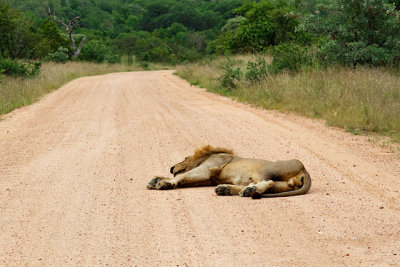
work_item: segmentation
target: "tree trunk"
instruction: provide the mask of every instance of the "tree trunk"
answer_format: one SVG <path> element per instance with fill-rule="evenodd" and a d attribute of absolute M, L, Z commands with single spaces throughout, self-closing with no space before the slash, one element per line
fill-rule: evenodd
<path fill-rule="evenodd" d="M 86 40 L 86 37 L 83 37 L 77 49 L 74 54 L 74 57 L 77 58 L 78 58 L 82 48 Z"/>
<path fill-rule="evenodd" d="M 48 16 L 51 16 L 55 22 L 60 24 L 64 26 L 66 32 L 71 42 L 71 46 L 74 53 L 73 57 L 77 59 L 80 54 L 81 50 L 87 38 L 83 37 L 77 49 L 76 45 L 75 40 L 73 36 L 73 32 L 77 25 L 80 19 L 80 16 L 75 17 L 69 21 L 68 25 L 62 21 L 58 20 L 55 14 L 55 12 L 52 16 L 50 6 L 48 9 Z"/>

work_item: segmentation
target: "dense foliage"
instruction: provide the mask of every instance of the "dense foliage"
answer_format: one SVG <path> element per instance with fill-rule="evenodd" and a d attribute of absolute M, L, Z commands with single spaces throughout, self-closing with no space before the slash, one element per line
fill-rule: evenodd
<path fill-rule="evenodd" d="M 400 13 L 396 10 L 396 6 L 385 1 L 379 0 L 339 0 L 332 4 L 323 6 L 327 14 L 325 17 L 318 14 L 307 17 L 304 22 L 305 29 L 317 35 L 329 37 L 319 46 L 319 57 L 328 64 L 339 64 L 356 66 L 361 64 L 374 66 L 385 65 L 395 65 L 399 64 L 400 56 Z"/>
<path fill-rule="evenodd" d="M 43 0 L 0 0 L 0 56 L 4 59 L 44 59 L 62 62 L 73 59 L 71 45 L 64 27 L 47 14 L 49 8 L 59 21 L 67 22 L 78 15 L 79 21 L 73 35 L 78 45 L 83 38 L 87 38 L 78 59 L 88 61 L 117 63 L 123 55 L 130 63 L 135 59 L 141 61 L 161 61 L 174 64 L 180 62 L 195 61 L 209 54 L 226 54 L 267 52 L 275 56 L 271 66 L 266 66 L 261 62 L 249 62 L 250 74 L 241 76 L 256 81 L 268 75 L 261 72 L 275 73 L 281 71 L 297 72 L 305 66 L 337 64 L 349 66 L 365 65 L 374 66 L 398 66 L 400 51 L 399 0 L 263 0 L 257 1 L 235 0 Z"/>
<path fill-rule="evenodd" d="M 0 75 L 24 76 L 33 76 L 39 74 L 40 70 L 41 64 L 40 62 L 21 62 L 10 59 L 0 57 Z"/>
<path fill-rule="evenodd" d="M 233 11 L 239 16 L 229 20 L 220 37 L 215 43 L 215 48 L 217 52 L 229 52 L 233 53 L 242 52 L 256 52 L 265 51 L 268 47 L 282 43 L 292 41 L 297 41 L 303 43 L 306 38 L 304 33 L 300 31 L 296 31 L 296 28 L 299 23 L 299 17 L 296 13 L 296 7 L 288 1 L 262 1 L 258 3 L 254 2 L 247 2 L 242 6 Z"/>
<path fill-rule="evenodd" d="M 78 40 L 84 36 L 88 37 L 88 42 L 83 46 L 81 59 L 98 62 L 110 59 L 115 61 L 114 55 L 135 55 L 139 60 L 154 61 L 166 61 L 171 63 L 196 60 L 205 54 L 207 43 L 215 39 L 226 20 L 234 16 L 232 10 L 242 5 L 246 0 L 222 0 L 218 1 L 176 0 L 52 0 L 0 0 L 0 2 L 7 2 L 14 8 L 28 13 L 35 21 L 30 23 L 35 33 L 43 18 L 46 19 L 48 7 L 54 12 L 58 20 L 66 22 L 76 16 L 80 16 L 79 26 L 75 32 Z M 57 51 L 59 46 L 68 47 L 65 43 L 60 43 L 56 46 L 51 44 L 46 47 L 42 46 L 48 43 L 48 40 L 42 42 L 36 53 L 28 56 L 41 58 Z M 57 29 L 64 30 L 59 24 Z M 32 46 L 29 50 L 33 50 Z"/>

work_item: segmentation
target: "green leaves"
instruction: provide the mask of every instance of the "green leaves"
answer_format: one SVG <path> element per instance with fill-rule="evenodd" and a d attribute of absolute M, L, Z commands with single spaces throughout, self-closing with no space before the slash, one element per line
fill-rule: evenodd
<path fill-rule="evenodd" d="M 264 58 L 260 57 L 258 57 L 256 62 L 253 62 L 249 61 L 247 65 L 247 71 L 245 75 L 246 79 L 252 82 L 258 82 L 265 78 L 268 74 L 268 65 Z"/>
<path fill-rule="evenodd" d="M 34 57 L 33 53 L 33 49 L 37 41 L 36 34 L 30 29 L 34 27 L 33 21 L 24 14 L 16 10 L 12 9 L 6 4 L 0 1 L 0 56 L 14 58 L 30 58 Z"/>
<path fill-rule="evenodd" d="M 304 34 L 300 31 L 296 31 L 299 20 L 294 6 L 285 1 L 262 1 L 258 3 L 254 2 L 248 2 L 233 11 L 240 16 L 233 19 L 229 20 L 223 28 L 223 32 L 220 36 L 215 47 L 224 48 L 226 53 L 255 52 L 265 51 L 269 46 L 273 46 L 278 44 L 296 40 L 300 41 L 304 41 Z"/>
<path fill-rule="evenodd" d="M 53 53 L 49 53 L 49 57 L 52 61 L 62 63 L 66 63 L 69 59 L 68 49 L 61 46 L 60 46 L 57 51 Z"/>
<path fill-rule="evenodd" d="M 39 74 L 41 66 L 41 62 L 20 61 L 9 59 L 1 58 L 0 56 L 0 74 L 2 75 L 23 76 L 35 76 Z"/>
<path fill-rule="evenodd" d="M 80 59 L 88 61 L 91 61 L 99 63 L 104 62 L 107 56 L 107 55 L 111 54 L 111 49 L 105 45 L 102 41 L 98 40 L 91 40 L 84 45 L 83 48 L 81 52 Z"/>
<path fill-rule="evenodd" d="M 223 68 L 224 72 L 222 76 L 220 78 L 221 84 L 223 87 L 231 89 L 236 87 L 238 82 L 241 80 L 242 74 L 240 68 L 232 69 L 229 65 L 225 65 Z"/>
<path fill-rule="evenodd" d="M 400 13 L 396 10 L 394 4 L 388 4 L 388 2 L 383 0 L 338 0 L 334 4 L 323 6 L 327 13 L 326 17 L 319 15 L 312 15 L 305 18 L 303 22 L 303 28 L 317 35 L 324 35 L 329 37 L 320 46 L 318 50 L 318 57 L 329 64 L 338 64 L 348 66 L 367 65 L 371 66 L 394 65 L 398 64 L 397 59 L 399 55 L 400 43 L 400 22 L 399 17 Z"/>
<path fill-rule="evenodd" d="M 298 45 L 293 43 L 287 43 L 289 44 L 284 44 L 276 46 L 272 49 L 272 53 L 274 57 L 273 61 L 269 68 L 270 72 L 274 74 L 281 71 L 285 71 L 295 73 L 299 71 L 304 67 L 311 66 L 315 64 L 315 60 L 313 52 L 309 47 L 303 46 Z"/>

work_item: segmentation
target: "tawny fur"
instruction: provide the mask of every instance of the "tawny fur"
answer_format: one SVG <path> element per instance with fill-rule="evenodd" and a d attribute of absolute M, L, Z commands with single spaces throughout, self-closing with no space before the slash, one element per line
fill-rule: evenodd
<path fill-rule="evenodd" d="M 233 150 L 219 147 L 215 148 L 209 145 L 206 145 L 201 148 L 197 148 L 194 153 L 192 160 L 194 161 L 198 159 L 199 158 L 207 158 L 213 154 L 224 153 L 230 154 L 234 155 L 234 154 Z"/>
<path fill-rule="evenodd" d="M 217 184 L 216 193 L 219 195 L 236 195 L 258 197 L 271 197 L 290 196 L 304 194 L 311 188 L 311 178 L 300 161 L 296 160 L 292 160 L 273 162 L 257 159 L 249 159 L 241 158 L 235 155 L 232 150 L 218 147 L 216 148 L 208 145 L 196 150 L 194 154 L 185 158 L 186 159 L 178 163 L 171 167 L 171 172 L 176 177 L 172 178 L 158 177 L 151 180 L 147 187 L 150 189 L 173 189 L 178 187 L 191 186 L 197 186 Z"/>
<path fill-rule="evenodd" d="M 185 169 L 188 171 L 198 166 L 203 162 L 209 158 L 211 156 L 215 154 L 225 153 L 234 155 L 234 154 L 233 150 L 219 147 L 215 148 L 209 145 L 207 145 L 200 148 L 195 149 L 194 155 L 190 157 L 190 163 L 189 163 L 187 168 Z"/>

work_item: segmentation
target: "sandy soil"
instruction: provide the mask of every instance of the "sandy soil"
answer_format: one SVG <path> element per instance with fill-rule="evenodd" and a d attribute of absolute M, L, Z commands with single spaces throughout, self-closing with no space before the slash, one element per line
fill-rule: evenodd
<path fill-rule="evenodd" d="M 368 142 L 365 137 L 354 136 L 337 129 L 326 127 L 322 122 L 253 108 L 191 86 L 168 71 L 124 73 L 78 79 L 45 97 L 39 102 L 6 115 L 0 122 L 0 266 L 38 265 L 69 266 L 94 265 L 129 266 L 289 266 L 398 265 L 400 261 L 400 157 Z M 194 147 L 204 144 L 233 148 L 241 156 L 273 160 L 297 158 L 303 162 L 313 179 L 313 186 L 307 195 L 286 198 L 253 200 L 248 198 L 215 196 L 213 187 L 191 188 L 168 191 L 151 191 L 146 189 L 147 182 L 155 175 L 167 175 L 170 166 L 192 152 Z"/>

